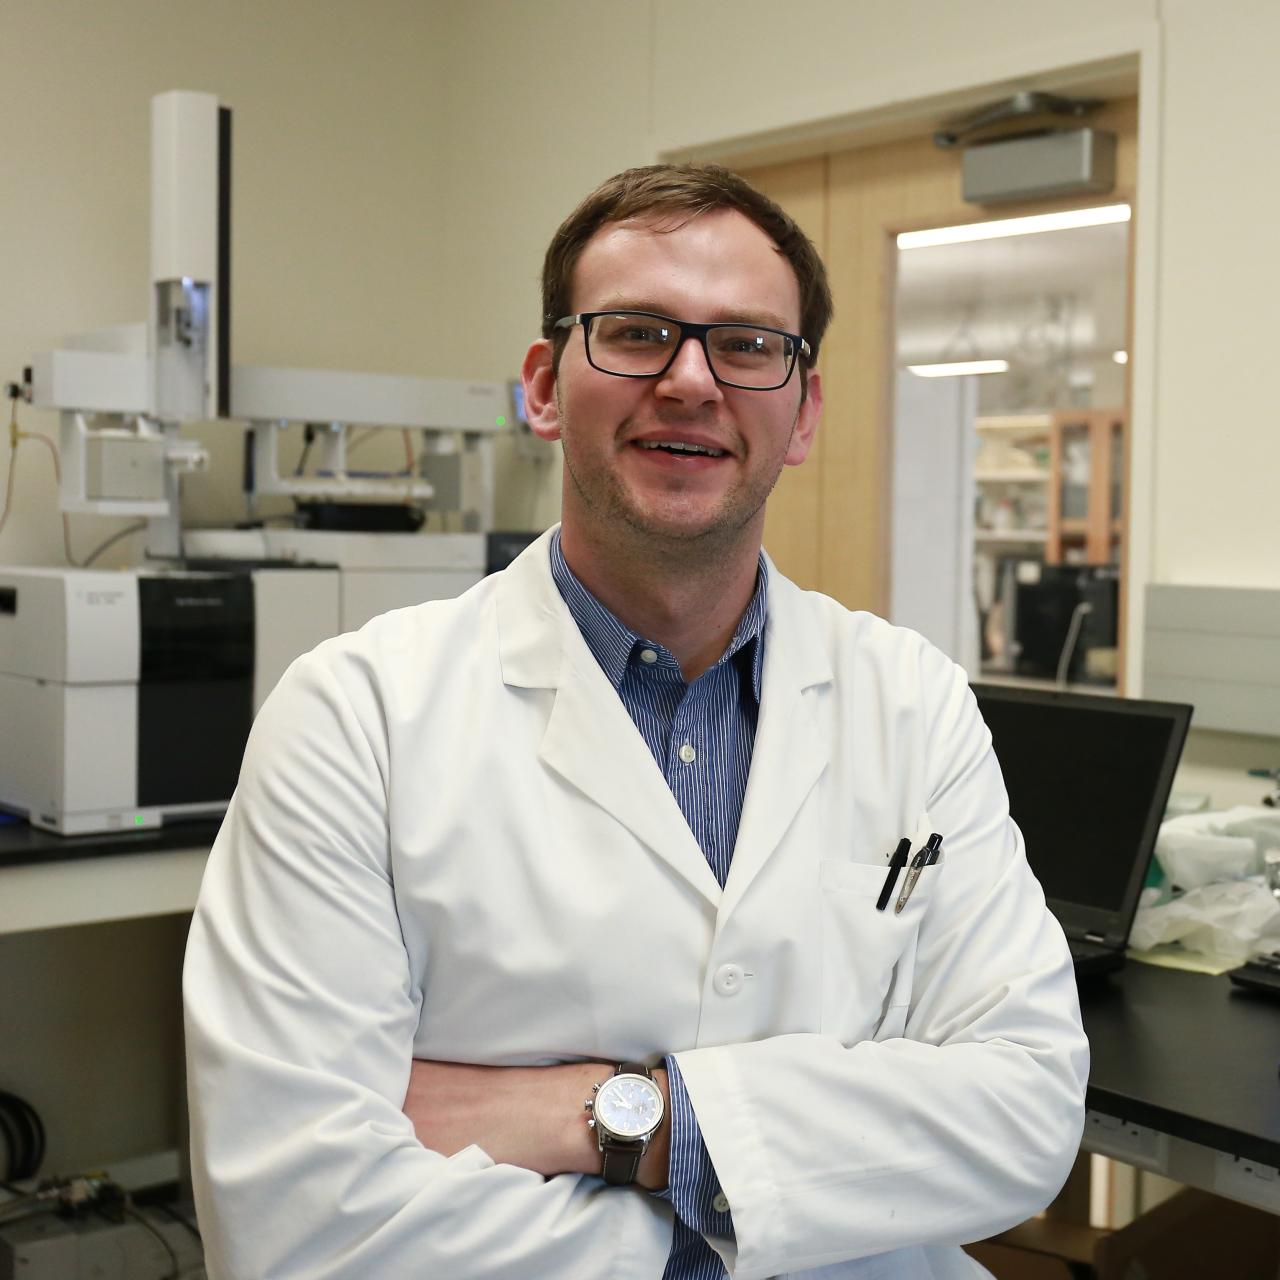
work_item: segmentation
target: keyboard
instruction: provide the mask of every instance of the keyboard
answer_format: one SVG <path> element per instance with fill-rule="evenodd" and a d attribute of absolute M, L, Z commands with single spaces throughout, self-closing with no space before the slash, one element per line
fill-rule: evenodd
<path fill-rule="evenodd" d="M 1263 993 L 1280 998 L 1280 952 L 1271 952 L 1253 957 L 1241 967 L 1228 971 L 1227 975 L 1234 984 L 1246 989 Z"/>

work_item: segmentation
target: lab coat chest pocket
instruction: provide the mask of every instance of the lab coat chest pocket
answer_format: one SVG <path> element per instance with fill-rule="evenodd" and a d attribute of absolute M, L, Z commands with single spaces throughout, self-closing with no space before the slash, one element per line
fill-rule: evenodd
<path fill-rule="evenodd" d="M 887 875 L 886 865 L 857 863 L 839 859 L 825 859 L 820 863 L 822 948 L 822 1031 L 849 1045 L 868 1039 L 881 1040 L 902 1035 L 910 1002 L 918 931 L 927 906 L 937 866 L 925 868 L 900 914 L 894 908 L 905 881 L 905 869 L 897 876 L 889 902 L 882 912 L 875 908 Z"/>

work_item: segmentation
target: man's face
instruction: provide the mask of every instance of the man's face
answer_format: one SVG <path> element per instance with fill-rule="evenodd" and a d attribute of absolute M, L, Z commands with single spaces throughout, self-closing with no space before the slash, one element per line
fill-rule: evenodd
<path fill-rule="evenodd" d="M 784 465 L 797 465 L 808 453 L 821 405 L 820 381 L 812 373 L 803 403 L 798 368 L 784 387 L 766 392 L 717 385 L 697 340 L 684 342 L 668 372 L 655 378 L 621 378 L 598 371 L 587 362 L 581 326 L 571 329 L 553 385 L 545 348 L 532 375 L 530 402 L 540 401 L 546 412 L 533 418 L 538 435 L 562 440 L 566 470 L 564 517 L 566 530 L 624 523 L 633 531 L 666 541 L 717 543 L 762 530 L 764 503 Z M 692 322 L 738 321 L 799 332 L 799 287 L 789 264 L 763 230 L 737 211 L 717 210 L 675 225 L 673 220 L 608 224 L 588 242 L 575 269 L 573 311 L 642 310 Z M 680 454 L 662 448 L 663 443 L 704 445 L 719 451 L 719 456 Z"/>

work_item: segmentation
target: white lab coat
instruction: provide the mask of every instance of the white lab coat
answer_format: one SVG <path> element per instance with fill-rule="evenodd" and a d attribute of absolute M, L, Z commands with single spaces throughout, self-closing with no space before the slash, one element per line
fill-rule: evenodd
<path fill-rule="evenodd" d="M 497 1164 L 475 1145 L 449 1159 L 420 1146 L 401 1110 L 412 1056 L 497 1065 L 677 1057 L 731 1211 L 737 1242 L 714 1241 L 735 1280 L 782 1275 L 928 1280 L 986 1274 L 955 1247 L 1024 1220 L 1051 1199 L 1069 1171 L 1081 1131 L 1087 1051 L 1066 944 L 1026 863 L 986 731 L 960 670 L 918 636 L 799 589 L 771 568 L 761 714 L 732 869 L 722 892 L 652 757 L 553 586 L 545 536 L 511 567 L 457 599 L 393 612 L 294 663 L 256 721 L 236 795 L 211 856 L 189 940 L 185 976 L 194 1182 L 212 1277 L 659 1280 L 672 1238 L 670 1206 L 639 1190 Z M 901 914 L 873 909 L 894 844 L 934 829 L 946 843 Z"/>

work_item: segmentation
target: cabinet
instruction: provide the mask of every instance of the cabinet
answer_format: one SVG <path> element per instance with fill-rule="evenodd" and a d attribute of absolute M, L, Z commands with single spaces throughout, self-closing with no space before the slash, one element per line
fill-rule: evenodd
<path fill-rule="evenodd" d="M 979 418 L 976 423 L 980 444 L 975 471 L 976 506 L 975 549 L 995 554 L 1021 554 L 1042 559 L 1048 564 L 1118 564 L 1123 530 L 1123 414 L 1112 410 L 1085 410 L 1036 415 Z"/>
<path fill-rule="evenodd" d="M 1123 525 L 1123 416 L 1115 410 L 1093 410 L 1051 414 L 1049 439 L 1051 476 L 1048 493 L 1045 558 L 1049 564 L 1074 563 L 1098 565 L 1119 563 Z"/>

